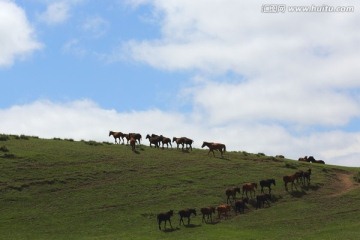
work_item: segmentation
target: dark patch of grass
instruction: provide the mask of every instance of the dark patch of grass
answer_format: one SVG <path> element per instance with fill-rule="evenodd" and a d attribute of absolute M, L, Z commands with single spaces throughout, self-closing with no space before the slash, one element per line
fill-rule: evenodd
<path fill-rule="evenodd" d="M 8 141 L 10 138 L 8 135 L 0 134 L 0 141 Z"/>
<path fill-rule="evenodd" d="M 8 148 L 5 146 L 1 146 L 0 149 L 1 152 L 9 152 Z"/>

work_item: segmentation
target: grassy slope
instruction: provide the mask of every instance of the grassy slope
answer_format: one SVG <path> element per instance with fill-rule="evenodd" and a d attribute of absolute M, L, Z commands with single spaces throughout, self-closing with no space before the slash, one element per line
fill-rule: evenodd
<path fill-rule="evenodd" d="M 32 138 L 25 140 L 12 138 L 7 141 L 0 141 L 0 147 L 4 146 L 10 151 L 6 153 L 0 151 L 0 233 L 3 239 L 190 239 L 232 239 L 236 238 L 249 239 L 357 239 L 360 233 L 359 213 L 360 209 L 360 188 L 357 187 L 343 193 L 337 174 L 359 174 L 360 168 L 351 168 L 325 165 L 316 165 L 240 152 L 229 152 L 225 160 L 208 156 L 206 151 L 196 149 L 189 153 L 176 150 L 159 150 L 143 146 L 138 148 L 138 153 L 133 153 L 128 146 L 105 144 L 96 146 L 78 142 L 59 140 L 48 140 Z M 156 213 L 171 209 L 178 210 L 189 207 L 199 208 L 204 206 L 215 205 L 226 201 L 224 189 L 231 186 L 239 186 L 244 182 L 257 181 L 272 177 L 278 182 L 273 191 L 275 201 L 267 208 L 255 210 L 251 205 L 244 215 L 232 215 L 231 219 L 218 221 L 214 224 L 201 224 L 201 214 L 193 218 L 191 227 L 179 227 L 177 214 L 172 218 L 175 231 L 164 232 L 158 230 L 156 222 Z M 281 181 L 283 175 L 290 174 L 299 169 L 305 170 L 310 167 L 313 171 L 311 187 L 292 192 L 286 192 Z"/>

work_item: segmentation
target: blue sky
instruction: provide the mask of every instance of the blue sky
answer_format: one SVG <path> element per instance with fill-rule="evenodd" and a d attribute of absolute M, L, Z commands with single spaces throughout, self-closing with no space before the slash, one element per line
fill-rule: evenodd
<path fill-rule="evenodd" d="M 282 154 L 293 159 L 307 155 L 312 155 L 331 164 L 353 166 L 359 166 L 360 152 L 360 85 L 358 70 L 360 66 L 360 27 L 359 2 L 347 0 L 346 6 L 354 7 L 352 12 L 306 12 L 262 13 L 263 2 L 228 0 L 199 1 L 151 0 L 125 0 L 103 1 L 81 0 L 28 0 L 20 1 L 0 0 L 0 41 L 4 47 L 0 51 L 0 80 L 2 88 L 0 99 L 0 132 L 5 133 L 34 135 L 46 138 L 58 137 L 104 141 L 112 141 L 107 134 L 109 130 L 126 132 L 157 133 L 170 137 L 177 136 L 186 136 L 194 139 L 197 147 L 204 141 L 224 142 L 230 150 L 266 153 L 270 155 Z M 319 1 L 289 1 L 287 6 L 320 6 L 325 3 Z M 326 1 L 329 6 L 339 6 L 338 1 Z"/>

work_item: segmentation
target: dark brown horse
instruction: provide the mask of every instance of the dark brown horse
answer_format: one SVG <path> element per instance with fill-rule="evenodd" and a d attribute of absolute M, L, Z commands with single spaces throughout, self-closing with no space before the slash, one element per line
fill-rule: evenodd
<path fill-rule="evenodd" d="M 262 180 L 259 182 L 261 187 L 261 193 L 264 193 L 264 189 L 262 188 L 267 187 L 269 190 L 269 194 L 271 194 L 271 186 L 273 183 L 274 187 L 276 185 L 275 180 L 276 179 L 265 179 L 267 180 Z"/>
<path fill-rule="evenodd" d="M 166 137 L 163 137 L 162 140 L 162 147 L 164 150 L 164 146 L 166 143 L 168 149 L 169 145 L 169 143 L 172 149 L 171 139 Z"/>
<path fill-rule="evenodd" d="M 173 215 L 173 210 L 170 210 L 170 211 L 163 213 L 158 214 L 157 216 L 158 226 L 159 226 L 159 230 L 161 230 L 161 222 L 165 222 L 164 228 L 166 228 L 166 222 L 169 221 L 171 228 L 173 228 L 171 224 L 171 220 L 170 219 Z"/>
<path fill-rule="evenodd" d="M 130 134 L 126 134 L 125 137 L 127 140 L 127 144 L 132 137 L 136 139 L 134 140 L 137 140 L 140 145 L 140 142 L 142 138 L 141 134 L 139 133 L 128 133 Z"/>
<path fill-rule="evenodd" d="M 206 222 L 206 224 L 209 219 L 210 217 L 211 222 L 213 221 L 212 218 L 212 214 L 215 214 L 215 207 L 210 206 L 210 207 L 201 208 L 201 210 L 200 210 L 203 216 L 202 218 L 202 222 Z M 205 217 L 206 215 L 207 219 L 206 221 Z"/>
<path fill-rule="evenodd" d="M 113 135 L 111 136 L 113 136 L 115 140 L 115 144 L 117 144 L 117 143 L 119 144 L 121 143 L 121 139 L 122 140 L 124 144 L 124 138 L 126 134 L 125 134 L 121 132 L 119 132 L 109 131 L 109 136 Z M 119 143 L 117 142 L 117 139 L 119 139 Z"/>
<path fill-rule="evenodd" d="M 326 163 L 322 160 L 314 160 L 316 159 L 312 156 L 311 156 L 307 159 L 311 162 L 314 163 L 324 164 Z"/>
<path fill-rule="evenodd" d="M 178 213 L 180 217 L 179 225 L 181 225 L 181 222 L 184 226 L 185 225 L 183 219 L 183 218 L 187 218 L 188 220 L 187 226 L 188 225 L 190 224 L 190 217 L 192 213 L 195 217 L 196 215 L 196 210 L 194 209 L 183 209 L 185 210 L 180 210 Z"/>
<path fill-rule="evenodd" d="M 310 162 L 310 161 L 306 155 L 305 157 L 301 157 L 297 160 L 299 161 L 306 162 Z"/>
<path fill-rule="evenodd" d="M 311 175 L 311 169 L 307 169 L 309 170 L 303 172 L 303 177 L 304 181 L 303 179 L 304 184 L 307 183 L 307 185 L 310 185 Z"/>
<path fill-rule="evenodd" d="M 266 202 L 270 208 L 270 204 L 269 200 L 271 200 L 271 195 L 269 194 L 262 194 L 257 196 L 256 197 L 256 209 L 263 207 L 265 203 Z"/>
<path fill-rule="evenodd" d="M 202 145 L 202 148 L 206 146 L 209 148 L 208 156 L 209 155 L 211 151 L 212 152 L 214 157 L 215 155 L 214 150 L 216 150 L 220 151 L 221 155 L 221 157 L 223 157 L 223 153 L 225 153 L 226 149 L 226 148 L 225 144 L 219 143 L 210 142 L 206 142 L 204 141 Z"/>
<path fill-rule="evenodd" d="M 250 197 L 252 197 L 252 193 L 254 194 L 254 198 L 255 196 L 257 187 L 257 183 L 247 183 L 243 184 L 242 188 L 243 194 L 242 194 L 244 197 L 244 192 L 248 198 L 248 192 L 250 192 Z"/>
<path fill-rule="evenodd" d="M 249 198 L 244 198 L 240 200 L 237 200 L 235 203 L 235 213 L 239 212 L 240 213 L 244 213 L 244 211 L 247 203 L 248 205 L 249 201 Z"/>
<path fill-rule="evenodd" d="M 150 145 L 151 148 L 153 143 L 154 147 L 155 145 L 155 148 L 159 148 L 160 137 L 158 136 L 151 136 L 148 134 L 147 133 L 146 139 L 149 139 Z"/>
<path fill-rule="evenodd" d="M 228 204 L 230 200 L 231 203 L 231 200 L 230 198 L 231 196 L 234 201 L 236 198 L 236 193 L 239 193 L 240 195 L 240 188 L 238 187 L 233 187 L 235 188 L 230 188 L 226 189 L 225 193 L 227 197 L 227 202 Z"/>

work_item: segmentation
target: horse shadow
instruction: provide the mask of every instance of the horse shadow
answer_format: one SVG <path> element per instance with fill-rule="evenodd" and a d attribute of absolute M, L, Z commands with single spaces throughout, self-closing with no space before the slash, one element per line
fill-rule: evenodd
<path fill-rule="evenodd" d="M 307 185 L 302 187 L 302 189 L 307 190 L 317 191 L 317 190 L 321 188 L 321 184 L 317 184 L 315 185 Z"/>
<path fill-rule="evenodd" d="M 137 150 L 132 151 L 136 154 L 140 154 L 141 153 Z"/>
<path fill-rule="evenodd" d="M 178 227 L 174 228 L 167 228 L 163 230 L 161 230 L 165 233 L 169 233 L 174 232 L 180 230 L 180 228 Z"/>
<path fill-rule="evenodd" d="M 294 190 L 296 191 L 292 191 L 291 190 L 290 195 L 297 198 L 300 198 L 307 194 L 304 190 L 300 191 L 298 190 Z"/>
<path fill-rule="evenodd" d="M 189 228 L 196 228 L 201 226 L 201 224 L 187 224 L 189 225 L 184 225 L 184 227 Z"/>

